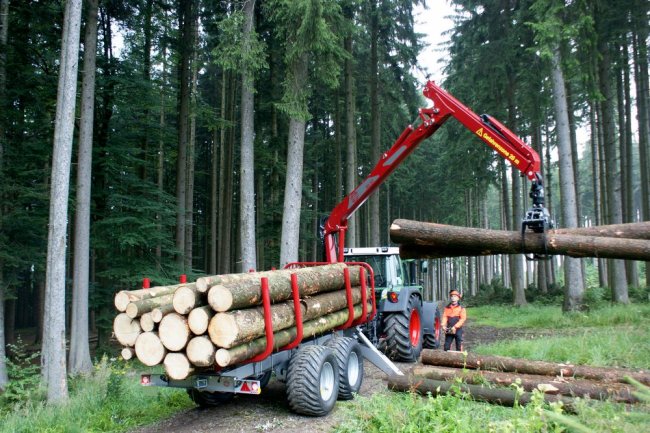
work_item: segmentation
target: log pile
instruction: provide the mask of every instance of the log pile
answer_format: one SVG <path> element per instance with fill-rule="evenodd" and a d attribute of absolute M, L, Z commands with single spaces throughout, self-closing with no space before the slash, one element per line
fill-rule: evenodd
<path fill-rule="evenodd" d="M 424 395 L 429 393 L 433 395 L 461 393 L 469 393 L 474 399 L 500 405 L 513 406 L 516 400 L 521 406 L 531 402 L 532 392 L 536 390 L 541 391 L 546 402 L 562 402 L 565 409 L 570 412 L 574 409 L 573 398 L 577 397 L 612 401 L 623 403 L 638 403 L 639 399 L 634 395 L 634 388 L 626 384 L 628 377 L 644 384 L 650 384 L 650 371 L 571 365 L 496 356 L 485 356 L 462 352 L 445 352 L 425 349 L 422 353 L 422 363 L 426 365 L 413 368 L 409 376 L 389 378 L 389 389 L 400 391 L 414 391 Z M 523 390 L 517 391 L 512 388 L 515 384 Z M 463 383 L 459 387 L 453 384 L 459 380 Z"/>
<path fill-rule="evenodd" d="M 436 258 L 466 256 L 479 256 L 501 254 L 557 254 L 580 258 L 589 257 L 650 261 L 650 221 L 643 222 L 583 228 L 549 230 L 543 234 L 527 232 L 523 235 L 517 231 L 505 231 L 452 226 L 401 219 L 393 221 L 390 230 L 391 241 L 400 244 L 400 255 L 405 258 Z"/>
<path fill-rule="evenodd" d="M 271 303 L 271 320 L 274 333 L 273 344 L 274 352 L 296 339 L 297 332 L 290 275 L 295 274 L 300 297 L 300 308 L 302 315 L 303 339 L 324 333 L 345 324 L 349 317 L 344 275 L 344 269 L 348 269 L 352 289 L 351 293 L 355 320 L 362 316 L 360 267 L 341 263 L 298 269 L 202 277 L 191 283 L 120 292 L 115 297 L 115 306 L 119 313 L 115 317 L 113 327 L 115 338 L 123 345 L 122 356 L 125 360 L 136 358 L 148 366 L 163 365 L 168 377 L 178 380 L 184 379 L 196 370 L 231 366 L 263 353 L 267 345 L 261 290 L 261 278 L 268 278 Z M 366 313 L 372 310 L 369 302 Z"/>

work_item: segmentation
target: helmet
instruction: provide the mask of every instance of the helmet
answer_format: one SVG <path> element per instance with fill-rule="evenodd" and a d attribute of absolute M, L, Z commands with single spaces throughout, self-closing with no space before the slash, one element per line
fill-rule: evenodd
<path fill-rule="evenodd" d="M 453 289 L 449 292 L 449 295 L 450 297 L 455 295 L 459 297 L 460 298 L 462 297 L 460 293 L 457 290 Z"/>

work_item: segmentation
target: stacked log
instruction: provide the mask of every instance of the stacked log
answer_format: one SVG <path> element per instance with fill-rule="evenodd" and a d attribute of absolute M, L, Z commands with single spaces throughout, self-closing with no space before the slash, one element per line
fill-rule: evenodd
<path fill-rule="evenodd" d="M 191 283 L 120 292 L 116 295 L 115 304 L 119 312 L 114 321 L 114 335 L 124 347 L 121 354 L 125 360 L 136 358 L 148 366 L 163 365 L 169 378 L 180 380 L 197 370 L 234 365 L 265 352 L 267 344 L 261 293 L 261 278 L 268 278 L 273 332 L 273 347 L 275 351 L 295 340 L 298 333 L 290 277 L 295 274 L 300 297 L 300 309 L 302 314 L 303 338 L 309 338 L 329 331 L 346 323 L 349 317 L 347 297 L 345 287 L 344 270 L 348 269 L 352 288 L 351 294 L 355 319 L 360 318 L 363 310 L 361 306 L 360 267 L 340 263 L 298 269 L 202 277 Z M 371 307 L 370 302 L 366 308 L 369 315 Z"/>
<path fill-rule="evenodd" d="M 402 391 L 415 391 L 422 394 L 432 393 L 434 395 L 458 392 L 470 393 L 475 399 L 501 405 L 512 406 L 516 400 L 521 405 L 529 404 L 534 390 L 541 391 L 546 402 L 562 402 L 566 411 L 572 411 L 574 407 L 573 398 L 578 397 L 613 401 L 623 403 L 636 403 L 640 400 L 635 396 L 633 388 L 627 385 L 627 378 L 631 378 L 645 384 L 650 383 L 650 371 L 562 364 L 497 356 L 487 356 L 457 352 L 445 352 L 425 349 L 422 353 L 422 363 L 426 365 L 413 368 L 410 376 L 389 379 L 389 388 Z M 515 393 L 511 385 L 517 385 L 524 390 Z M 463 383 L 459 388 L 451 385 L 459 380 Z M 491 388 L 487 389 L 480 385 L 490 384 Z"/>

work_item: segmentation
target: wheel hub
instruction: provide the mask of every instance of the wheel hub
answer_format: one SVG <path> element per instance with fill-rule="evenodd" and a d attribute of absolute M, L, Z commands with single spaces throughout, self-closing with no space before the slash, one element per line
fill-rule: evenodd
<path fill-rule="evenodd" d="M 331 397 L 334 391 L 334 386 L 335 380 L 334 373 L 334 369 L 331 363 L 327 362 L 323 364 L 320 375 L 320 394 L 323 401 L 328 401 Z"/>

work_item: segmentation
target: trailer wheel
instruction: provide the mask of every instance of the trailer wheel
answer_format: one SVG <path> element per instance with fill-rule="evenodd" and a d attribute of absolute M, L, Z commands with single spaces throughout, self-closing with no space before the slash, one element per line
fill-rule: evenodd
<path fill-rule="evenodd" d="M 218 406 L 228 402 L 234 398 L 235 394 L 227 392 L 216 392 L 200 391 L 196 389 L 192 388 L 191 389 L 187 389 L 187 393 L 192 401 L 199 406 L 204 408 Z"/>
<path fill-rule="evenodd" d="M 346 337 L 334 337 L 325 344 L 333 350 L 337 360 L 339 371 L 339 385 L 338 400 L 350 400 L 354 398 L 354 393 L 358 393 L 362 383 L 364 371 L 363 356 L 358 343 L 355 339 Z"/>
<path fill-rule="evenodd" d="M 412 362 L 416 361 L 419 356 L 422 349 L 422 325 L 419 308 L 420 300 L 417 295 L 412 294 L 409 299 L 406 310 L 404 312 L 388 314 L 385 320 L 386 342 L 386 354 L 394 361 Z"/>
<path fill-rule="evenodd" d="M 434 321 L 433 328 L 433 334 L 424 333 L 423 347 L 429 349 L 438 349 L 440 345 L 441 325 L 441 314 L 440 309 L 438 305 L 436 305 Z"/>
<path fill-rule="evenodd" d="M 287 374 L 287 396 L 290 407 L 295 413 L 311 416 L 323 416 L 329 413 L 335 405 L 338 396 L 339 380 L 338 362 L 333 350 L 325 346 L 309 345 L 301 348 L 293 356 L 290 361 Z"/>

